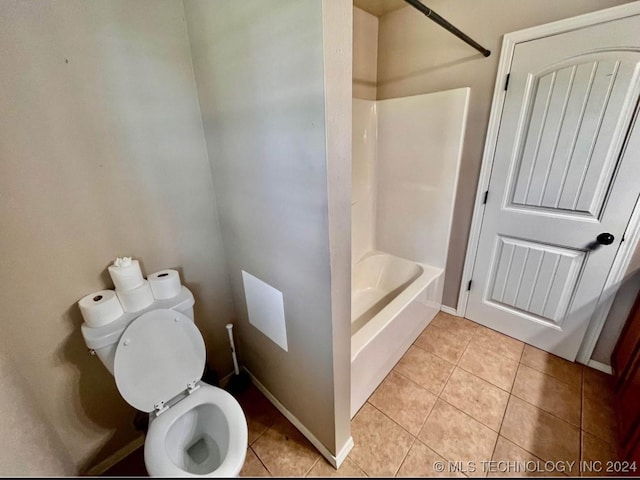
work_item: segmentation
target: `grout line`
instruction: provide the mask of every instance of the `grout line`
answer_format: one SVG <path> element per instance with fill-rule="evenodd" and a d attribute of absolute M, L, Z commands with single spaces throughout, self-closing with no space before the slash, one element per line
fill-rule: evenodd
<path fill-rule="evenodd" d="M 394 423 L 396 425 L 413 437 L 416 437 L 412 433 L 407 430 L 407 428 L 401 425 L 387 414 L 371 403 L 367 400 L 365 403 L 369 404 L 372 407 Z"/>
<path fill-rule="evenodd" d="M 442 395 L 451 378 L 457 367 L 457 365 L 455 365 L 453 369 L 452 368 L 450 372 L 448 375 L 446 380 L 443 385 L 442 389 L 441 389 L 439 395 L 438 393 L 438 398 L 441 398 Z"/>
<path fill-rule="evenodd" d="M 395 370 L 395 366 L 393 370 L 392 368 L 392 372 L 406 380 L 410 382 L 424 390 L 431 395 L 435 396 L 437 400 L 439 396 L 439 394 L 432 391 L 423 385 L 413 380 L 404 374 Z M 366 400 L 368 401 L 373 395 L 373 394 Z"/>
<path fill-rule="evenodd" d="M 511 393 L 511 395 L 520 400 L 555 418 L 556 419 L 560 420 L 574 428 L 581 429 L 581 426 L 578 426 L 566 420 L 551 412 L 550 412 L 539 406 L 534 404 L 527 400 L 515 394 Z"/>
<path fill-rule="evenodd" d="M 575 384 L 568 382 L 548 372 L 542 370 L 536 366 L 527 364 L 522 361 L 524 355 L 524 351 L 527 346 L 534 348 L 541 351 L 545 354 L 550 356 L 555 359 L 559 360 L 561 363 L 565 363 L 569 365 L 575 365 L 579 367 L 580 371 L 580 379 L 579 388 L 582 388 L 585 368 L 592 368 L 585 365 L 581 364 L 577 362 L 570 362 L 567 360 L 545 351 L 527 343 L 523 342 L 525 346 L 521 354 L 520 359 L 520 363 L 528 367 L 538 371 L 552 377 L 561 382 L 574 387 L 576 386 Z"/>
<path fill-rule="evenodd" d="M 364 468 L 354 459 L 350 458 L 350 459 L 354 464 L 359 469 L 363 472 L 366 477 L 368 477 L 369 476 Z M 346 457 L 349 458 L 349 456 Z M 346 463 L 346 458 L 345 461 Z"/>
<path fill-rule="evenodd" d="M 414 436 L 411 444 L 405 455 L 403 457 L 398 467 L 395 471 L 393 475 L 393 477 L 397 477 L 397 475 L 402 467 L 408 456 L 408 455 L 413 447 L 413 446 L 417 440 L 418 439 Z"/>
<path fill-rule="evenodd" d="M 437 357 L 437 358 L 446 362 L 454 366 L 456 365 L 456 363 L 452 363 L 450 360 L 446 359 L 434 352 L 430 351 L 423 347 L 414 343 L 414 344 L 410 345 L 432 355 Z"/>
<path fill-rule="evenodd" d="M 250 446 L 256 443 L 274 424 L 275 426 L 276 420 L 278 418 L 274 418 L 272 422 L 261 432 L 257 435 L 251 443 L 249 443 Z"/>
<path fill-rule="evenodd" d="M 549 413 L 542 409 L 521 398 L 511 394 L 511 397 L 514 397 L 523 402 L 541 411 L 550 415 L 574 428 L 578 429 L 580 445 L 582 441 L 582 429 L 554 415 Z M 516 445 L 530 454 L 535 457 L 539 458 L 543 461 L 547 461 L 545 459 L 524 447 L 524 446 L 511 439 L 507 437 L 503 437 L 512 443 Z M 581 455 L 580 447 L 579 449 L 579 455 Z M 580 456 L 577 460 L 580 461 Z M 575 474 L 570 476 L 576 476 Z"/>
<path fill-rule="evenodd" d="M 445 398 L 440 396 L 439 398 L 454 408 L 458 410 L 462 413 L 466 415 L 490 430 L 495 433 L 499 434 L 501 423 L 497 430 L 493 427 L 486 424 L 484 421 L 477 418 L 472 414 L 465 411 L 461 408 L 453 404 Z M 505 406 L 505 413 L 506 411 L 506 406 L 508 406 L 508 400 Z M 503 419 L 504 417 L 504 411 L 503 413 Z M 509 395 L 509 393 L 505 392 Z"/>
<path fill-rule="evenodd" d="M 488 383 L 505 392 L 510 394 L 512 390 L 516 375 L 517 375 L 517 370 L 516 368 L 516 373 L 511 380 L 510 386 L 509 389 L 506 389 L 502 386 L 496 384 L 491 381 L 479 376 L 478 374 L 467 369 L 462 366 L 458 365 L 458 368 Z"/>
<path fill-rule="evenodd" d="M 506 416 L 506 412 L 509 406 L 509 404 L 513 395 L 512 393 L 509 393 L 509 397 L 502 416 L 499 427 L 498 428 L 498 435 L 496 438 L 496 442 L 495 442 L 491 457 L 491 460 L 493 460 L 497 446 L 497 443 L 501 435 L 502 427 Z M 515 380 L 515 375 L 514 378 Z"/>
<path fill-rule="evenodd" d="M 313 461 L 313 463 L 307 472 L 302 476 L 307 477 L 309 477 L 308 476 L 319 461 L 321 461 L 322 456 L 320 455 L 318 455 L 318 457 L 314 463 Z M 337 472 L 337 469 L 336 470 Z"/>
<path fill-rule="evenodd" d="M 523 365 L 536 371 L 544 374 L 564 384 L 574 388 L 579 388 L 581 389 L 582 378 L 580 379 L 580 383 L 578 386 L 577 384 L 568 382 L 549 373 L 537 367 L 521 362 L 520 361 L 520 365 Z"/>
<path fill-rule="evenodd" d="M 253 453 L 258 460 L 263 466 L 267 472 L 272 478 L 273 476 L 273 475 L 257 453 L 251 446 L 250 444 L 248 447 Z"/>
<path fill-rule="evenodd" d="M 523 363 L 520 363 L 518 367 L 518 371 L 520 371 L 520 367 L 528 368 L 549 378 L 563 385 L 568 387 L 573 390 L 577 390 L 581 395 L 583 390 L 582 385 L 582 379 L 580 380 L 580 384 L 578 385 L 566 382 L 544 371 L 535 368 L 530 366 Z"/>
<path fill-rule="evenodd" d="M 432 446 L 422 441 L 416 437 L 417 442 L 418 441 L 434 452 L 442 458 L 450 462 L 454 462 L 460 459 L 452 459 L 442 453 Z M 447 402 L 441 398 L 437 398 L 440 400 L 455 409 L 459 411 L 463 414 L 468 416 L 474 420 L 477 421 L 477 420 L 461 410 Z M 422 429 L 428 420 L 433 411 L 435 404 L 425 422 L 421 428 Z"/>
<path fill-rule="evenodd" d="M 524 346 L 528 345 L 528 344 L 520 340 L 493 329 L 485 326 L 474 321 L 463 317 L 460 317 L 476 325 L 478 330 L 478 335 L 484 335 L 484 330 L 488 330 L 495 333 L 503 336 L 523 344 L 523 348 L 520 353 L 518 361 L 510 357 L 499 352 L 493 352 L 496 354 L 509 359 L 513 361 L 520 362 L 523 355 L 524 350 Z"/>

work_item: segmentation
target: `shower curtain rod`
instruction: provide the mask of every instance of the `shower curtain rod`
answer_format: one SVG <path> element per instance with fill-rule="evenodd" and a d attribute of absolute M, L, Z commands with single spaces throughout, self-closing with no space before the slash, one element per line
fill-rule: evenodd
<path fill-rule="evenodd" d="M 480 52 L 481 52 L 484 57 L 490 56 L 491 51 L 486 49 L 463 32 L 461 31 L 434 11 L 426 6 L 418 0 L 403 0 L 421 12 L 431 20 L 446 29 L 465 42 Z"/>

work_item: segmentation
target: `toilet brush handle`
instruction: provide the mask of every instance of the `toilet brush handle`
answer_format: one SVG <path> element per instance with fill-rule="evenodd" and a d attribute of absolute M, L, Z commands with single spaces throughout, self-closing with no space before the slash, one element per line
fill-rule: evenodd
<path fill-rule="evenodd" d="M 229 338 L 232 356 L 234 367 L 234 371 L 235 375 L 239 375 L 240 372 L 236 355 L 235 347 L 232 329 L 233 331 L 233 324 L 227 324 L 226 326 Z"/>

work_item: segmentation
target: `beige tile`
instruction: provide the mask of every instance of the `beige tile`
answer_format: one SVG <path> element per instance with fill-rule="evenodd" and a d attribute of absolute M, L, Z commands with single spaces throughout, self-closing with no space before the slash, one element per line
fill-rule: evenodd
<path fill-rule="evenodd" d="M 453 328 L 449 329 L 433 325 L 429 325 L 416 340 L 413 344 L 454 364 L 460 359 L 469 341 L 472 337 L 473 333 L 469 331 Z"/>
<path fill-rule="evenodd" d="M 411 346 L 394 368 L 396 372 L 421 385 L 431 392 L 437 395 L 441 392 L 448 378 L 454 367 L 452 364 L 418 347 Z"/>
<path fill-rule="evenodd" d="M 250 445 L 261 435 L 278 419 L 283 418 L 281 414 L 277 410 L 255 386 L 251 385 L 247 390 L 243 391 L 238 400 L 245 414 L 248 427 L 248 441 Z"/>
<path fill-rule="evenodd" d="M 515 361 L 519 361 L 524 347 L 524 343 L 511 337 L 485 327 L 480 326 L 473 337 L 470 344 L 509 358 Z"/>
<path fill-rule="evenodd" d="M 518 370 L 514 384 L 512 394 L 580 428 L 581 410 L 581 394 L 579 388 L 565 383 L 542 372 L 521 364 Z"/>
<path fill-rule="evenodd" d="M 458 366 L 471 373 L 507 391 L 511 390 L 518 366 L 518 362 L 499 354 L 481 347 L 471 341 L 459 362 Z"/>
<path fill-rule="evenodd" d="M 618 456 L 616 450 L 612 445 L 584 431 L 582 433 L 582 447 L 581 451 L 582 455 L 582 476 L 594 476 L 609 475 L 613 476 L 618 472 L 607 472 L 607 462 L 612 461 L 618 461 Z"/>
<path fill-rule="evenodd" d="M 537 468 L 538 463 L 540 459 L 503 437 L 499 435 L 493 455 L 491 464 L 487 466 L 487 472 L 489 477 L 514 477 L 547 476 L 547 472 L 542 469 Z M 530 468 L 531 462 L 536 465 L 536 468 Z"/>
<path fill-rule="evenodd" d="M 474 334 L 479 325 L 465 318 L 456 316 L 440 311 L 433 319 L 430 324 L 436 327 L 447 330 L 453 333 L 469 337 Z"/>
<path fill-rule="evenodd" d="M 583 396 L 582 429 L 613 445 L 617 445 L 617 417 L 612 404 L 606 401 L 606 399 Z"/>
<path fill-rule="evenodd" d="M 501 429 L 500 434 L 514 443 L 545 461 L 578 461 L 580 446 L 580 429 L 512 395 L 509 401 Z"/>
<path fill-rule="evenodd" d="M 437 397 L 421 386 L 392 371 L 369 399 L 369 402 L 414 435 L 418 433 L 436 401 Z"/>
<path fill-rule="evenodd" d="M 399 468 L 413 441 L 413 437 L 403 429 L 367 402 L 354 418 L 352 422 L 352 434 L 355 444 L 349 456 L 368 476 L 393 476 Z"/>
<path fill-rule="evenodd" d="M 581 365 L 566 360 L 529 345 L 526 345 L 522 356 L 521 363 L 552 376 L 564 382 L 578 387 L 581 385 L 582 369 Z"/>
<path fill-rule="evenodd" d="M 252 444 L 252 448 L 259 459 L 273 476 L 305 476 L 319 458 L 319 454 L 306 438 L 285 418 L 281 417 L 262 435 Z"/>
<path fill-rule="evenodd" d="M 267 470 L 258 458 L 250 447 L 248 447 L 246 456 L 244 464 L 240 472 L 240 477 L 252 477 L 271 476 Z"/>
<path fill-rule="evenodd" d="M 449 461 L 473 462 L 477 465 L 484 461 L 490 460 L 497 437 L 497 433 L 493 431 L 478 421 L 440 399 L 436 403 L 418 436 L 423 443 Z"/>
<path fill-rule="evenodd" d="M 509 397 L 507 392 L 457 367 L 449 379 L 441 395 L 442 399 L 479 421 L 498 433 Z"/>
<path fill-rule="evenodd" d="M 447 461 L 420 441 L 416 440 L 409 452 L 396 476 L 399 477 L 465 477 L 462 473 L 455 471 L 450 471 Z M 446 467 L 443 469 L 435 469 L 434 465 L 437 461 Z"/>
<path fill-rule="evenodd" d="M 365 477 L 366 475 L 353 461 L 348 458 L 347 457 L 339 469 L 336 469 L 323 458 L 320 458 L 311 470 L 307 476 L 310 477 L 339 477 L 343 478 L 352 477 Z"/>
<path fill-rule="evenodd" d="M 583 369 L 583 385 L 584 395 L 593 398 L 604 398 L 608 403 L 613 403 L 615 394 L 615 377 L 586 366 Z"/>

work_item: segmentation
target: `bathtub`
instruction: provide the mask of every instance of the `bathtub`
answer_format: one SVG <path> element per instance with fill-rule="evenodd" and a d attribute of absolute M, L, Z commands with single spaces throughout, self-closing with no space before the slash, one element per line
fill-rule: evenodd
<path fill-rule="evenodd" d="M 352 418 L 440 309 L 443 281 L 443 269 L 414 262 L 379 251 L 368 252 L 352 268 L 351 354 L 351 414 Z"/>

